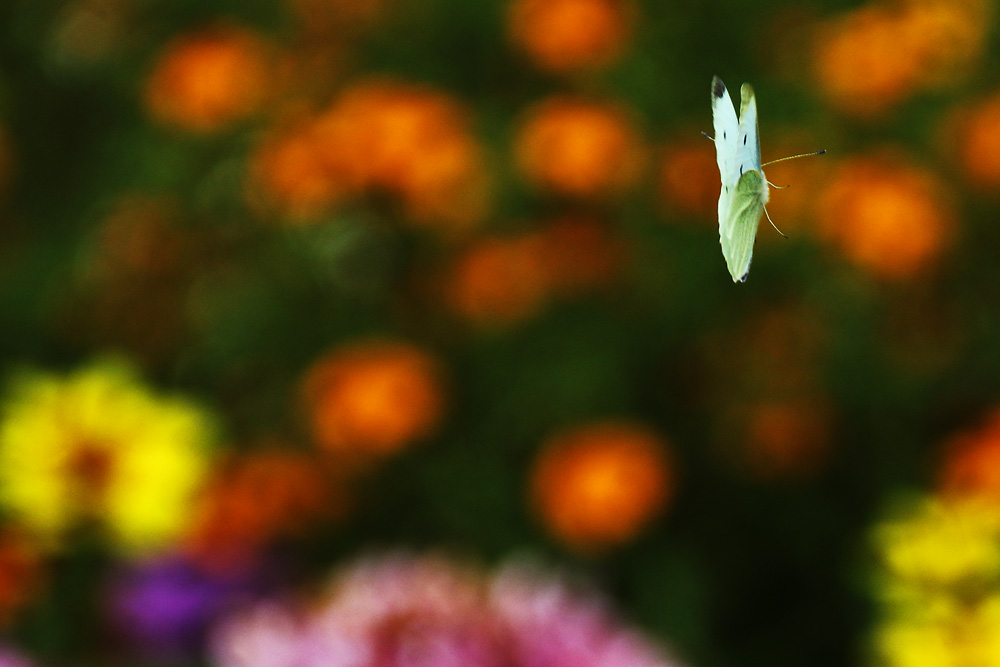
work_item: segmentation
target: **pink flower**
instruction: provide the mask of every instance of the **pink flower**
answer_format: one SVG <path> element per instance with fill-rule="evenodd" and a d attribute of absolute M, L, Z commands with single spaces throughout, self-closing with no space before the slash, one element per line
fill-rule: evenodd
<path fill-rule="evenodd" d="M 339 572 L 314 605 L 267 603 L 230 618 L 217 628 L 213 644 L 216 663 L 221 667 L 675 667 L 676 663 L 666 660 L 655 645 L 635 631 L 621 626 L 610 610 L 597 596 L 572 590 L 566 583 L 520 565 L 511 565 L 492 576 L 438 557 L 419 558 L 398 554 L 360 561 Z"/>
<path fill-rule="evenodd" d="M 513 663 L 521 667 L 569 667 L 573 665 L 584 667 L 665 667 L 678 663 L 665 661 L 661 651 L 636 631 L 621 626 L 604 600 L 595 594 L 576 591 L 564 582 L 547 577 L 542 571 L 518 564 L 505 567 L 494 578 L 490 593 L 490 604 L 511 635 L 517 638 Z"/>
<path fill-rule="evenodd" d="M 0 647 L 0 667 L 33 667 L 34 663 L 29 660 L 19 653 L 7 647 Z"/>
<path fill-rule="evenodd" d="M 232 667 L 305 667 L 314 663 L 307 661 L 309 643 L 306 631 L 287 609 L 276 603 L 262 603 L 234 621 L 223 624 L 215 636 L 217 659 L 220 664 Z"/>

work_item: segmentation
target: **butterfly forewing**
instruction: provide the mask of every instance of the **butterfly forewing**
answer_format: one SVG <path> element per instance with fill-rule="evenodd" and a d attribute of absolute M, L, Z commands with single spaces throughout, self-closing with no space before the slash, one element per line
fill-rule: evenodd
<path fill-rule="evenodd" d="M 738 145 L 739 123 L 733 102 L 723 82 L 716 75 L 712 83 L 712 102 L 714 134 L 717 156 L 717 160 L 723 182 L 735 187 L 738 176 L 735 160 Z"/>
<path fill-rule="evenodd" d="M 722 184 L 718 206 L 720 225 L 730 207 L 733 192 L 739 177 L 736 155 L 739 130 L 739 123 L 732 100 L 723 82 L 716 75 L 712 82 L 712 101 L 714 136 L 718 163 Z"/>
<path fill-rule="evenodd" d="M 761 171 L 761 158 L 755 94 L 750 84 L 744 83 L 741 88 L 741 101 L 738 136 L 736 150 L 736 159 L 738 174 L 737 179 L 746 171 L 753 170 Z"/>

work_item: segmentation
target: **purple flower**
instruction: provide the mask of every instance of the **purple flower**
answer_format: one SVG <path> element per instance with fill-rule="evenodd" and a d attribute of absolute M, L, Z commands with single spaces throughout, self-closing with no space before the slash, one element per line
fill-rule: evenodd
<path fill-rule="evenodd" d="M 225 619 L 217 628 L 212 643 L 216 664 L 222 667 L 675 667 L 677 663 L 665 659 L 657 647 L 636 631 L 624 628 L 598 596 L 574 591 L 566 583 L 520 565 L 509 566 L 493 576 L 437 557 L 418 558 L 400 555 L 358 561 L 337 574 L 313 605 L 267 602 Z"/>
<path fill-rule="evenodd" d="M 180 557 L 175 556 L 122 567 L 109 589 L 109 601 L 113 624 L 125 641 L 144 653 L 162 655 L 193 654 L 201 648 L 207 626 L 239 599 L 249 594 L 256 584 L 255 574 L 245 571 L 224 575 L 207 573 Z"/>

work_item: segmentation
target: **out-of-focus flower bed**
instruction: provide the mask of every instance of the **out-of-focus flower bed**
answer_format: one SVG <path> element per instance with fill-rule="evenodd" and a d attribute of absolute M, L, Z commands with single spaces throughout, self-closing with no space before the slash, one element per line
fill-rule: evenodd
<path fill-rule="evenodd" d="M 251 667 L 676 667 L 872 664 L 888 667 L 1000 667 L 1000 118 L 996 5 L 986 0 L 658 3 L 635 0 L 11 0 L 0 4 L 0 667 L 88 666 Z M 720 252 L 716 214 L 720 179 L 711 142 L 710 80 L 756 87 L 764 160 L 825 148 L 827 155 L 768 166 L 770 216 L 789 239 L 762 225 L 748 283 L 733 285 Z"/>

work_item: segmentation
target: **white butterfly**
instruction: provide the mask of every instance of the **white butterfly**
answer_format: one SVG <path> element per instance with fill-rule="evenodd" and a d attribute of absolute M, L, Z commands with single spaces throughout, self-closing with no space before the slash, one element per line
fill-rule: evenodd
<path fill-rule="evenodd" d="M 769 197 L 768 182 L 762 169 L 755 94 L 751 86 L 745 82 L 741 88 L 741 103 L 739 119 L 729 94 L 722 80 L 716 76 L 712 82 L 712 100 L 714 139 L 722 184 L 718 206 L 721 245 L 724 257 L 734 282 L 742 282 L 746 280 L 751 262 L 753 247 L 759 221 Z M 824 150 L 804 155 L 822 154 Z"/>

